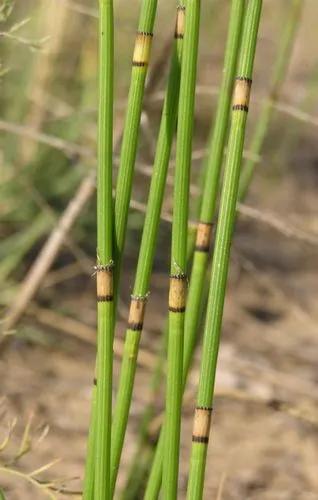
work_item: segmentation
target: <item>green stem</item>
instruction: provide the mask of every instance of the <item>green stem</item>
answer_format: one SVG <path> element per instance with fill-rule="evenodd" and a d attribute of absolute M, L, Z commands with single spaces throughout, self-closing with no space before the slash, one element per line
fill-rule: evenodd
<path fill-rule="evenodd" d="M 304 0 L 293 0 L 288 9 L 288 17 L 284 24 L 284 28 L 271 80 L 270 87 L 269 97 L 263 105 L 251 143 L 249 150 L 251 153 L 251 158 L 244 163 L 241 174 L 239 193 L 239 201 L 245 198 L 253 176 L 256 164 L 256 158 L 260 155 L 274 110 L 274 106 L 279 97 L 286 76 L 292 53 L 298 27 L 300 23 L 302 8 L 303 10 Z"/>
<path fill-rule="evenodd" d="M 164 480 L 164 498 L 176 500 L 177 494 L 181 414 L 182 392 L 182 378 L 184 331 L 184 321 L 186 286 L 187 281 L 186 276 L 188 224 L 189 186 L 195 95 L 200 14 L 200 0 L 188 0 L 186 7 L 184 41 L 182 58 L 178 120 L 173 216 L 172 233 L 171 268 L 169 299 L 169 324 L 166 399 L 166 414 L 164 464 L 163 474 Z"/>
<path fill-rule="evenodd" d="M 205 167 L 204 182 L 204 187 L 199 217 L 200 221 L 196 246 L 195 241 L 191 236 L 190 255 L 194 252 L 185 319 L 185 338 L 183 368 L 183 391 L 185 386 L 197 338 L 198 327 L 202 313 L 202 298 L 208 263 L 209 249 L 211 234 L 211 224 L 215 211 L 218 188 L 228 125 L 234 78 L 236 69 L 242 29 L 245 0 L 232 0 L 232 3 L 224 63 L 224 70 L 213 131 L 210 138 L 209 153 Z M 160 489 L 162 473 L 162 457 L 164 442 L 161 432 L 146 492 L 145 498 L 149 500 L 157 497 Z"/>
<path fill-rule="evenodd" d="M 135 280 L 131 301 L 128 328 L 126 332 L 124 352 L 122 362 L 117 396 L 113 419 L 112 437 L 111 474 L 112 491 L 114 491 L 129 413 L 136 369 L 138 351 L 146 305 L 157 237 L 161 210 L 172 143 L 176 125 L 180 77 L 180 67 L 182 32 L 177 32 L 176 42 L 172 58 L 170 71 L 158 138 L 144 226 L 139 254 Z M 178 14 L 177 28 L 183 18 L 183 10 L 179 9 Z"/>
<path fill-rule="evenodd" d="M 97 280 L 97 318 L 98 326 L 97 349 L 97 376 L 96 401 L 93 393 L 91 425 L 89 441 L 88 454 L 84 491 L 88 491 L 88 495 L 92 495 L 92 486 L 94 481 L 94 500 L 107 500 L 111 498 L 110 481 L 111 418 L 112 412 L 112 384 L 114 305 L 113 301 L 112 226 L 113 213 L 112 206 L 112 153 L 113 131 L 113 79 L 114 57 L 114 25 L 112 0 L 100 0 L 99 5 L 100 10 L 99 25 L 99 115 L 98 134 L 98 164 L 97 187 L 97 264 L 96 268 Z M 92 496 L 84 496 L 85 500 L 91 500 Z"/>
<path fill-rule="evenodd" d="M 153 30 L 157 6 L 157 0 L 143 0 L 142 2 L 132 64 L 132 70 L 128 101 L 122 140 L 120 160 L 116 188 L 116 193 L 114 207 L 114 216 L 115 220 L 114 235 L 114 247 L 115 265 L 114 282 L 115 294 L 118 295 L 118 285 L 120 277 L 122 256 L 125 240 L 129 207 L 137 148 L 139 134 L 139 130 L 147 71 L 149 62 L 153 35 Z"/>
<path fill-rule="evenodd" d="M 233 107 L 227 157 L 220 206 L 212 265 L 210 287 L 204 337 L 197 402 L 194 420 L 190 468 L 187 496 L 189 500 L 199 500 L 203 497 L 204 476 L 209 435 L 216 368 L 220 337 L 231 244 L 236 214 L 236 206 L 238 193 L 240 170 L 242 158 L 249 101 L 249 97 L 262 3 L 262 0 L 249 0 L 247 7 L 235 89 L 233 103 Z"/>
<path fill-rule="evenodd" d="M 168 322 L 166 321 L 163 332 L 161 346 L 155 367 L 151 377 L 150 386 L 151 396 L 149 401 L 144 410 L 138 434 L 138 442 L 123 494 L 122 500 L 136 500 L 140 498 L 141 492 L 149 466 L 154 457 L 154 443 L 149 441 L 149 427 L 152 420 L 155 416 L 155 412 L 157 396 L 163 381 L 164 370 L 166 358 L 168 331 Z"/>
<path fill-rule="evenodd" d="M 92 392 L 91 415 L 88 438 L 86 458 L 85 473 L 85 478 L 83 488 L 83 500 L 92 500 L 94 497 L 94 463 L 95 459 L 94 452 L 95 454 L 94 442 L 96 430 L 96 386 L 94 386 Z"/>

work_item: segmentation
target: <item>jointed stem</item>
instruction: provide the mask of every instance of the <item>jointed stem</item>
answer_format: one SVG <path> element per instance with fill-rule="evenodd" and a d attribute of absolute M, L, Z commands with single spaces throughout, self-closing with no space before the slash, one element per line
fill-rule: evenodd
<path fill-rule="evenodd" d="M 180 77 L 181 44 L 183 35 L 183 22 L 184 10 L 179 8 L 176 26 L 176 41 L 172 59 L 166 95 L 162 116 L 156 152 L 144 226 L 137 267 L 135 282 L 131 302 L 128 326 L 126 333 L 125 346 L 119 382 L 119 386 L 113 420 L 112 457 L 112 466 L 111 479 L 112 491 L 114 490 L 127 423 L 135 375 L 139 343 L 142 331 L 148 291 L 153 262 L 165 185 L 172 142 L 176 124 Z"/>
<path fill-rule="evenodd" d="M 125 240 L 129 207 L 137 148 L 140 122 L 147 71 L 150 57 L 153 34 L 153 29 L 157 6 L 157 0 L 142 0 L 138 29 L 133 55 L 131 79 L 122 142 L 114 208 L 115 227 L 114 228 L 114 248 L 115 270 L 114 281 L 115 293 L 116 297 L 118 293 L 118 287 L 121 269 L 121 261 Z"/>
<path fill-rule="evenodd" d="M 97 302 L 98 328 L 96 373 L 97 371 L 97 387 L 93 395 L 91 423 L 88 454 L 84 492 L 84 500 L 91 500 L 94 491 L 94 500 L 107 500 L 111 498 L 110 485 L 110 456 L 111 434 L 112 399 L 113 332 L 114 322 L 113 292 L 112 233 L 113 229 L 112 224 L 113 217 L 112 202 L 112 152 L 113 130 L 113 75 L 114 53 L 114 25 L 112 0 L 100 0 L 99 42 L 99 105 L 98 150 L 97 203 L 97 264 L 96 268 L 97 282 Z"/>
<path fill-rule="evenodd" d="M 200 0 L 188 0 L 186 6 L 184 43 L 182 58 L 178 120 L 174 199 L 172 234 L 171 269 L 169 299 L 169 320 L 168 355 L 166 398 L 166 414 L 164 464 L 164 498 L 176 500 L 177 494 L 181 411 L 182 393 L 182 379 L 185 305 L 186 287 L 187 242 L 188 226 L 189 183 L 191 160 L 192 140 L 197 59 L 200 12 Z"/>
<path fill-rule="evenodd" d="M 209 296 L 204 336 L 203 350 L 196 410 L 195 411 L 192 441 L 191 459 L 187 498 L 191 500 L 201 499 L 203 495 L 204 477 L 208 439 L 209 435 L 216 368 L 227 278 L 231 244 L 235 219 L 241 161 L 242 157 L 253 67 L 262 2 L 261 0 L 249 0 L 246 13 L 240 57 L 234 95 L 232 117 L 227 156 L 221 200 L 219 219 L 217 227 L 211 275 Z"/>
<path fill-rule="evenodd" d="M 204 181 L 204 188 L 199 218 L 201 222 L 198 229 L 197 240 L 190 238 L 191 242 L 188 251 L 190 255 L 194 253 L 190 283 L 188 294 L 185 318 L 185 338 L 183 368 L 183 391 L 185 385 L 190 366 L 197 337 L 198 328 L 202 312 L 204 281 L 206 276 L 211 235 L 211 223 L 214 215 L 224 148 L 227 133 L 232 92 L 242 29 L 243 16 L 245 0 L 233 0 L 232 5 L 224 65 L 224 71 L 213 132 L 210 141 L 208 158 L 205 166 Z M 157 498 L 160 488 L 162 472 L 162 457 L 164 442 L 161 434 L 158 444 L 146 492 L 146 499 Z"/>

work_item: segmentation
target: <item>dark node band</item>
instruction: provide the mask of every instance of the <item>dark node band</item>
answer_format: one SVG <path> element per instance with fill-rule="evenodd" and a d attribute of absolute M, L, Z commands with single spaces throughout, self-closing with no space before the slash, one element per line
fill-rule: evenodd
<path fill-rule="evenodd" d="M 186 7 L 185 9 L 185 5 L 178 5 L 177 7 L 177 11 L 180 10 L 185 11 Z"/>
<path fill-rule="evenodd" d="M 200 221 L 201 220 L 197 221 L 197 226 L 202 225 L 210 227 L 213 227 L 215 223 L 214 222 L 210 222 Z"/>
<path fill-rule="evenodd" d="M 251 79 L 247 77 L 242 76 L 238 76 L 237 78 L 236 76 L 236 80 L 248 82 L 247 83 L 250 85 L 252 84 L 252 79 Z"/>
<path fill-rule="evenodd" d="M 184 307 L 180 307 L 176 308 L 176 307 L 169 306 L 169 311 L 175 313 L 181 313 L 185 312 L 185 305 Z"/>
<path fill-rule="evenodd" d="M 112 271 L 114 267 L 114 263 L 112 261 L 111 263 L 104 265 L 95 265 L 93 269 L 94 269 L 95 272 L 101 272 L 108 271 Z"/>
<path fill-rule="evenodd" d="M 212 412 L 213 411 L 213 407 L 198 406 L 197 405 L 195 409 L 198 410 L 203 410 L 208 412 Z"/>
<path fill-rule="evenodd" d="M 248 112 L 249 109 L 248 106 L 244 105 L 233 105 L 232 109 L 234 110 L 232 111 L 241 111 Z"/>
<path fill-rule="evenodd" d="M 147 62 L 133 61 L 132 64 L 133 66 L 138 67 L 143 67 L 147 66 L 148 63 Z"/>
<path fill-rule="evenodd" d="M 180 33 L 175 33 L 175 39 L 183 39 L 184 37 L 184 35 Z"/>
<path fill-rule="evenodd" d="M 199 252 L 208 253 L 210 248 L 210 246 L 200 245 L 196 245 L 195 247 L 195 251 Z"/>
<path fill-rule="evenodd" d="M 172 279 L 181 280 L 185 280 L 187 279 L 187 275 L 183 273 L 181 274 L 171 274 L 170 277 Z"/>
<path fill-rule="evenodd" d="M 96 386 L 97 384 L 97 380 L 95 377 L 93 380 L 93 385 Z"/>
<path fill-rule="evenodd" d="M 141 322 L 137 323 L 129 322 L 128 325 L 128 329 L 134 331 L 141 331 L 143 328 L 143 323 Z"/>
<path fill-rule="evenodd" d="M 192 442 L 194 442 L 204 444 L 208 444 L 209 440 L 209 437 L 205 436 L 200 436 L 192 435 Z"/>
<path fill-rule="evenodd" d="M 97 302 L 112 302 L 113 300 L 113 295 L 104 295 L 100 296 L 97 296 Z"/>
<path fill-rule="evenodd" d="M 137 30 L 137 35 L 141 35 L 146 36 L 153 37 L 153 33 L 152 32 L 138 31 Z"/>

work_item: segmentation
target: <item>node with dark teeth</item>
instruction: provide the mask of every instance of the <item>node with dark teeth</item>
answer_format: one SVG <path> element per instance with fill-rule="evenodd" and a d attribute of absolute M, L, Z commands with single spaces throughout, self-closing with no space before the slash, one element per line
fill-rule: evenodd
<path fill-rule="evenodd" d="M 128 324 L 128 329 L 135 331 L 141 331 L 143 328 L 143 324 L 145 311 L 146 301 L 146 297 L 132 297 L 131 300 L 129 315 Z"/>
<path fill-rule="evenodd" d="M 185 12 L 185 7 L 183 6 L 179 6 L 177 9 L 177 14 L 175 32 L 175 38 L 178 39 L 183 39 L 184 35 Z"/>
<path fill-rule="evenodd" d="M 169 311 L 175 313 L 183 313 L 185 310 L 186 301 L 186 297 L 187 279 L 185 274 L 178 275 L 171 275 L 170 278 L 169 301 Z"/>
<path fill-rule="evenodd" d="M 97 302 L 109 302 L 113 301 L 113 266 L 109 265 L 101 266 L 103 265 L 99 265 L 95 267 L 97 278 Z"/>
<path fill-rule="evenodd" d="M 213 225 L 210 223 L 200 222 L 199 225 L 198 223 L 195 251 L 201 252 L 208 253 L 210 248 L 211 234 Z"/>
<path fill-rule="evenodd" d="M 211 420 L 212 408 L 204 407 L 197 407 L 195 410 L 193 431 L 192 438 L 193 442 L 204 444 L 208 444 L 209 440 L 210 424 Z"/>
<path fill-rule="evenodd" d="M 138 32 L 136 38 L 132 65 L 138 67 L 144 67 L 148 65 L 149 61 L 151 46 L 153 35 L 152 33 L 142 32 Z"/>
<path fill-rule="evenodd" d="M 248 78 L 244 77 L 237 77 L 236 79 L 234 91 L 233 104 L 232 109 L 235 111 L 241 111 L 248 112 L 249 106 L 250 95 L 252 80 Z"/>

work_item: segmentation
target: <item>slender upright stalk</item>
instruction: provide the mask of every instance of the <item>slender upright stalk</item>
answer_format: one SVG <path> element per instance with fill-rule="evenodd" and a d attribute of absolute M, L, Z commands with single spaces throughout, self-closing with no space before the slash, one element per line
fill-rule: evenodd
<path fill-rule="evenodd" d="M 157 6 L 157 0 L 142 0 L 138 28 L 133 55 L 131 78 L 125 122 L 122 140 L 119 170 L 118 174 L 114 207 L 113 252 L 115 264 L 114 277 L 111 269 L 111 285 L 113 289 L 115 304 L 118 292 L 118 283 L 120 274 L 122 253 L 124 245 L 134 169 L 138 141 L 140 120 L 146 79 L 153 35 L 153 29 Z M 97 439 L 96 430 L 98 423 L 96 418 L 92 412 L 91 421 L 93 427 L 90 431 L 87 461 L 94 464 L 90 457 L 98 450 L 93 451 Z M 89 474 L 89 484 L 85 483 L 84 492 L 87 487 L 87 495 L 84 500 L 92 500 L 94 487 L 91 480 L 92 474 Z M 107 477 L 109 490 L 112 491 L 112 485 L 109 473 Z M 108 0 L 100 0 L 101 10 Z M 97 405 L 93 405 L 92 410 L 97 412 Z M 113 314 L 115 316 L 115 308 L 112 304 Z M 101 59 L 101 68 L 105 61 Z M 87 462 L 86 471 L 89 466 Z"/>
<path fill-rule="evenodd" d="M 245 0 L 232 0 L 227 42 L 225 54 L 223 76 L 213 130 L 210 141 L 208 158 L 205 166 L 204 185 L 199 216 L 200 222 L 198 226 L 196 241 L 194 237 L 190 252 L 190 256 L 194 252 L 190 282 L 187 301 L 187 308 L 185 316 L 185 338 L 183 368 L 183 391 L 185 385 L 190 366 L 197 337 L 198 327 L 202 313 L 204 281 L 206 276 L 210 244 L 212 224 L 215 209 L 224 149 L 227 134 L 234 78 L 236 69 L 242 29 Z M 162 472 L 162 457 L 164 442 L 162 434 L 158 444 L 146 492 L 146 498 L 150 500 L 157 497 L 160 489 Z"/>
<path fill-rule="evenodd" d="M 187 309 L 185 321 L 185 345 L 183 374 L 184 386 L 188 374 L 196 341 L 201 309 L 202 297 L 208 262 L 213 222 L 215 211 L 225 144 L 228 130 L 234 78 L 237 65 L 243 24 L 245 0 L 232 0 L 227 41 L 224 62 L 224 69 L 212 136 L 208 147 L 209 151 L 207 161 L 199 220 L 194 251 L 187 305 Z"/>
<path fill-rule="evenodd" d="M 302 8 L 303 10 L 304 0 L 293 0 L 287 9 L 288 16 L 286 20 L 284 18 L 284 27 L 275 63 L 271 80 L 269 98 L 265 101 L 260 114 L 255 131 L 253 135 L 250 148 L 251 155 L 250 159 L 245 162 L 242 169 L 239 191 L 239 199 L 243 200 L 246 195 L 253 176 L 256 164 L 256 158 L 260 155 L 267 133 L 274 109 L 275 103 L 279 97 L 286 75 L 289 66 L 298 27 L 300 23 Z"/>
<path fill-rule="evenodd" d="M 131 467 L 127 477 L 127 481 L 123 493 L 122 500 L 137 500 L 140 496 L 149 468 L 149 464 L 151 464 L 155 453 L 154 443 L 149 441 L 149 428 L 152 420 L 155 416 L 156 412 L 156 404 L 158 397 L 158 393 L 162 385 L 165 371 L 168 331 L 168 324 L 166 320 L 163 331 L 162 340 L 156 363 L 152 374 L 149 386 L 150 386 L 151 395 L 149 401 L 144 409 L 138 433 L 138 441 L 134 456 L 131 462 Z"/>
<path fill-rule="evenodd" d="M 157 6 L 157 0 L 142 0 L 138 28 L 133 55 L 131 80 L 121 148 L 119 168 L 117 180 L 115 201 L 114 208 L 115 226 L 114 231 L 114 247 L 115 269 L 114 276 L 115 298 L 117 294 L 121 268 L 121 262 L 125 239 L 129 206 L 131 195 L 132 183 L 138 142 L 140 121 L 148 65 L 150 57 L 153 34 L 153 29 Z"/>
<path fill-rule="evenodd" d="M 112 0 L 100 0 L 99 35 L 99 111 L 98 144 L 97 208 L 97 263 L 96 267 L 97 283 L 97 301 L 98 327 L 97 350 L 97 383 L 96 392 L 93 396 L 91 425 L 89 447 L 94 449 L 95 461 L 91 460 L 92 456 L 92 449 L 88 449 L 88 466 L 86 472 L 86 483 L 84 489 L 89 495 L 83 498 L 90 500 L 92 493 L 92 487 L 94 483 L 94 500 L 106 500 L 111 498 L 110 485 L 110 458 L 112 403 L 112 376 L 114 311 L 113 302 L 113 267 L 112 222 L 113 218 L 112 201 L 112 152 L 113 130 L 113 76 L 114 54 L 114 31 L 113 4 Z"/>
<path fill-rule="evenodd" d="M 189 500 L 198 500 L 202 498 L 204 485 L 204 476 L 209 435 L 215 377 L 226 286 L 232 237 L 236 215 L 236 206 L 238 193 L 240 170 L 242 158 L 249 101 L 258 30 L 262 5 L 262 0 L 249 0 L 246 11 L 242 42 L 232 108 L 232 115 L 226 164 L 221 199 L 219 216 L 216 233 L 215 246 L 212 264 L 210 287 L 204 337 L 197 402 L 194 419 L 190 468 L 187 496 Z"/>
<path fill-rule="evenodd" d="M 180 78 L 180 65 L 184 20 L 184 6 L 178 6 L 175 36 L 175 45 L 172 58 L 165 100 L 162 115 L 150 188 L 146 214 L 138 260 L 135 281 L 131 301 L 127 332 L 126 330 L 125 346 L 120 374 L 119 385 L 113 419 L 111 465 L 112 463 L 111 478 L 112 490 L 114 490 L 124 439 L 132 395 L 140 339 L 143 327 L 143 322 L 149 290 L 149 285 L 152 269 L 166 179 L 172 143 L 176 125 Z"/>
<path fill-rule="evenodd" d="M 89 432 L 88 436 L 86 457 L 85 472 L 84 482 L 83 489 L 83 500 L 93 500 L 94 496 L 94 486 L 95 456 L 95 447 L 96 425 L 96 390 L 95 379 L 94 384 L 92 392 L 91 401 L 91 414 L 89 428 Z"/>
<path fill-rule="evenodd" d="M 164 453 L 164 498 L 175 500 L 177 496 L 180 432 L 182 393 L 182 378 L 184 331 L 184 321 L 187 280 L 186 276 L 189 191 L 194 110 L 200 13 L 200 0 L 187 0 L 185 22 L 184 42 L 182 59 L 178 119 L 174 196 L 170 277 L 169 306 L 168 360 L 167 367 L 166 406 L 165 448 Z"/>

